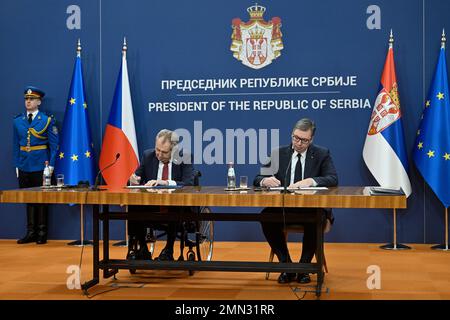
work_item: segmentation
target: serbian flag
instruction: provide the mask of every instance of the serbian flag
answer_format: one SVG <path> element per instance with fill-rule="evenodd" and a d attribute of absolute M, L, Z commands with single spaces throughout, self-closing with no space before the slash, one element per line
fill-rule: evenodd
<path fill-rule="evenodd" d="M 110 111 L 109 118 L 105 131 L 99 162 L 99 166 L 100 170 L 106 169 L 102 174 L 106 184 L 110 187 L 117 188 L 125 186 L 128 182 L 129 178 L 139 165 L 139 159 L 133 112 L 128 75 L 126 56 L 126 43 L 124 42 L 121 68 L 119 72 L 114 95 Z M 117 159 L 118 162 L 108 168 L 105 167 L 112 164 Z M 116 158 L 119 153 L 120 157 Z"/>
<path fill-rule="evenodd" d="M 375 102 L 370 121 L 363 150 L 363 158 L 368 168 L 381 187 L 389 188 L 402 188 L 407 197 L 411 194 L 411 186 L 408 174 L 408 161 L 406 151 L 399 97 L 394 61 L 393 42 L 392 30 L 389 42 L 389 47 L 381 79 L 381 87 Z"/>

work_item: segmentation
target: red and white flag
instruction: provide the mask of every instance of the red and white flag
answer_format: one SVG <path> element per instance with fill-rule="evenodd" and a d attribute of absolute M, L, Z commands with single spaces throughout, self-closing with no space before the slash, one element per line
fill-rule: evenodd
<path fill-rule="evenodd" d="M 380 186 L 392 188 L 402 188 L 407 197 L 412 193 L 411 186 L 408 174 L 408 160 L 406 152 L 405 141 L 401 117 L 401 113 L 395 68 L 393 46 L 393 37 L 391 32 L 389 47 L 381 79 L 381 88 L 375 101 L 363 150 L 363 158 L 368 168 Z"/>
<path fill-rule="evenodd" d="M 103 177 L 107 185 L 114 188 L 122 187 L 126 185 L 130 177 L 138 167 L 139 163 L 139 157 L 132 104 L 127 67 L 126 54 L 126 44 L 124 41 L 122 60 L 121 66 L 110 111 L 108 122 L 106 126 L 99 162 L 99 168 L 102 170 L 115 161 L 118 154 L 121 154 L 114 165 L 102 172 Z"/>

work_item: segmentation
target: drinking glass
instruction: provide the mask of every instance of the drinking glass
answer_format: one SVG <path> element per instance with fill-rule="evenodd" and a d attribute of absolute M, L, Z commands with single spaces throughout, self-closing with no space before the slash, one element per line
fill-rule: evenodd
<path fill-rule="evenodd" d="M 248 177 L 246 176 L 240 176 L 240 188 L 247 188 L 248 186 Z"/>
<path fill-rule="evenodd" d="M 57 187 L 60 187 L 64 186 L 64 175 L 62 174 L 58 174 L 56 178 L 57 180 Z"/>

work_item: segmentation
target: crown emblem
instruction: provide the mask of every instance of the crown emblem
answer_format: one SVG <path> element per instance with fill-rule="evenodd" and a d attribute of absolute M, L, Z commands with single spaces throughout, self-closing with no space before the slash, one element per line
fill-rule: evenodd
<path fill-rule="evenodd" d="M 263 16 L 266 10 L 266 8 L 256 3 L 255 5 L 248 8 L 247 7 L 247 12 L 248 12 L 251 18 L 251 19 L 258 20 L 262 19 Z"/>
<path fill-rule="evenodd" d="M 394 83 L 390 92 L 390 96 L 393 102 L 396 106 L 399 106 L 400 104 L 398 92 L 398 88 L 397 83 Z"/>
<path fill-rule="evenodd" d="M 256 26 L 256 27 L 250 30 L 249 31 L 250 38 L 253 39 L 257 40 L 262 39 L 264 35 L 264 31 L 263 29 Z"/>
<path fill-rule="evenodd" d="M 31 94 L 32 92 L 31 88 L 30 90 L 29 88 L 27 91 L 27 94 Z"/>

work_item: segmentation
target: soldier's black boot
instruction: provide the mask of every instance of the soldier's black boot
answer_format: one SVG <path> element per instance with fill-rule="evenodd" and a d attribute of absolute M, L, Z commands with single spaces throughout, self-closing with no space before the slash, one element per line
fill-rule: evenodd
<path fill-rule="evenodd" d="M 43 244 L 47 243 L 47 225 L 48 215 L 47 206 L 39 206 L 41 207 L 37 210 L 38 212 L 37 216 L 38 226 L 38 232 L 36 242 L 38 244 Z"/>
<path fill-rule="evenodd" d="M 36 229 L 35 231 L 37 221 L 36 220 L 36 214 L 34 206 L 30 205 L 27 205 L 27 234 L 22 238 L 18 240 L 17 239 L 17 244 L 23 244 L 27 243 L 34 242 L 37 240 L 37 236 Z"/>

